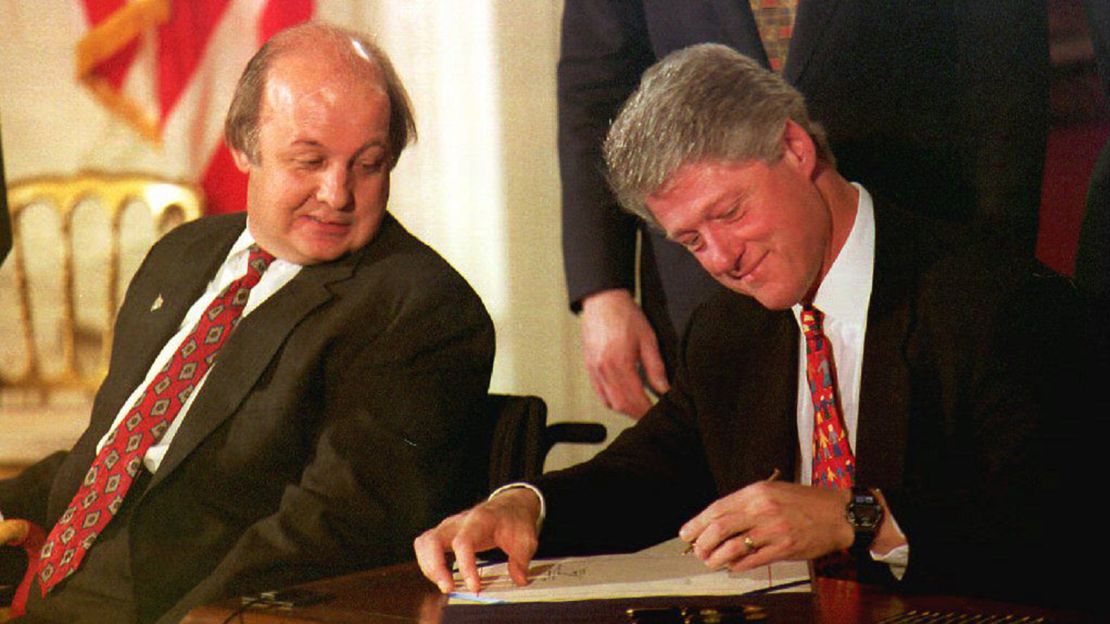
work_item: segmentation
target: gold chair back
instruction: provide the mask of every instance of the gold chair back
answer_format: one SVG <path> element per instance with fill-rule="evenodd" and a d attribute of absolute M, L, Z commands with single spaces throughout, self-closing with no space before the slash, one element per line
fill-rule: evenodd
<path fill-rule="evenodd" d="M 198 218 L 203 212 L 202 196 L 194 186 L 146 175 L 127 175 L 84 173 L 71 177 L 45 177 L 9 183 L 8 196 L 12 219 L 13 247 L 2 274 L 10 274 L 10 284 L 0 285 L 14 291 L 14 303 L 0 308 L 0 324 L 22 335 L 22 357 L 6 352 L 4 366 L 0 366 L 0 389 L 38 397 L 40 403 L 56 391 L 73 391 L 91 397 L 106 374 L 116 313 L 124 290 L 139 260 L 131 267 L 123 267 L 123 256 L 143 256 L 155 239 L 179 223 Z M 44 310 L 46 296 L 29 277 L 29 265 L 35 264 L 34 257 L 48 251 L 53 252 L 49 281 L 54 279 L 52 309 L 48 314 Z M 88 288 L 82 291 L 75 262 L 85 251 L 99 259 L 81 271 L 97 283 L 97 296 L 88 296 Z M 149 224 L 150 236 L 135 243 L 130 222 Z M 97 324 L 80 322 L 90 305 L 96 308 Z M 94 345 L 92 357 L 78 358 L 80 345 Z M 36 223 L 49 223 L 57 228 L 33 224 L 32 216 L 38 217 Z M 36 315 L 50 316 L 49 322 L 36 321 Z M 150 213 L 136 220 L 133 215 L 144 210 Z M 60 333 L 44 341 L 43 334 L 52 332 Z M 14 314 L 14 319 L 1 318 Z"/>

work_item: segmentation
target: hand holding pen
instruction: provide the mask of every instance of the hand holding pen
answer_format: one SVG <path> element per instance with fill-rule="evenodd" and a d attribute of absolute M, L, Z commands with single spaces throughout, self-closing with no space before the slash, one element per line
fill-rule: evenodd
<path fill-rule="evenodd" d="M 774 468 L 771 474 L 766 481 L 771 482 L 776 481 L 779 477 L 781 473 L 778 468 Z M 749 549 L 754 551 L 757 548 L 749 536 L 744 536 L 743 540 L 745 544 Z M 682 554 L 686 555 L 692 553 L 694 550 L 694 542 L 690 540 Z"/>
<path fill-rule="evenodd" d="M 679 531 L 680 538 L 689 543 L 694 554 L 712 569 L 747 570 L 776 561 L 811 559 L 850 546 L 855 534 L 843 515 L 849 496 L 848 491 L 819 488 L 777 481 L 780 472 L 776 469 L 767 480 L 754 483 L 717 500 L 685 524 Z"/>

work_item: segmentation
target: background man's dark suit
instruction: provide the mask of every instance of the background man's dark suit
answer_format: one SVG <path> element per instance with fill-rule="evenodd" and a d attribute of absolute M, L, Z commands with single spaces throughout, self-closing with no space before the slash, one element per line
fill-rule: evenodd
<path fill-rule="evenodd" d="M 827 128 L 839 172 L 908 208 L 958 221 L 977 217 L 1014 240 L 1014 248 L 1027 257 L 1033 257 L 1047 126 L 1048 78 L 1047 28 L 1044 3 L 1029 0 L 936 2 L 891 2 L 884 0 L 801 0 L 783 77 L 805 96 L 810 115 Z M 747 0 L 668 1 L 567 0 L 565 9 L 559 70 L 559 142 L 563 199 L 563 246 L 569 298 L 574 307 L 587 295 L 613 287 L 633 290 L 637 221 L 622 213 L 606 188 L 600 147 L 610 122 L 647 67 L 673 50 L 704 42 L 724 43 L 767 66 L 765 53 Z M 708 293 L 721 290 L 688 253 L 654 233 L 644 237 L 641 270 L 643 308 L 658 336 L 665 358 L 671 358 L 688 315 Z"/>
<path fill-rule="evenodd" d="M 1104 550 L 1097 535 L 1082 532 L 1090 510 L 1061 514 L 1061 506 L 1082 500 L 1066 486 L 1097 474 L 1094 452 L 1078 443 L 1106 429 L 1093 418 L 1097 369 L 1087 314 L 1075 306 L 1071 286 L 1060 277 L 1036 276 L 1004 269 L 988 255 L 942 256 L 937 225 L 877 202 L 874 284 L 868 313 L 857 439 L 857 483 L 882 490 L 911 547 L 904 588 L 991 594 L 1017 600 L 1052 601 L 1068 592 L 1055 583 L 1083 583 L 1082 575 L 1059 568 L 1060 556 L 1088 557 Z M 649 414 L 590 462 L 537 480 L 547 502 L 547 518 L 540 538 L 541 552 L 599 552 L 639 548 L 675 536 L 680 525 L 716 499 L 781 470 L 786 480 L 796 474 L 799 329 L 791 311 L 770 312 L 742 294 L 722 292 L 695 311 L 685 337 L 676 385 Z M 1074 435 L 1083 420 L 1082 436 Z"/>
<path fill-rule="evenodd" d="M 1104 146 L 1092 171 L 1087 197 L 1085 214 L 1080 234 L 1076 256 L 1075 278 L 1079 286 L 1102 300 L 1104 304 L 1110 302 L 1110 140 Z M 1087 0 L 1085 3 L 1090 26 L 1092 40 L 1104 95 L 1110 100 L 1110 4 L 1096 0 Z"/>
<path fill-rule="evenodd" d="M 163 621 L 178 621 L 189 607 L 223 596 L 280 587 L 292 582 L 409 558 L 412 538 L 444 514 L 473 501 L 484 486 L 487 434 L 476 410 L 486 392 L 494 351 L 493 327 L 478 297 L 452 268 L 387 214 L 378 233 L 366 247 L 337 261 L 308 266 L 243 321 L 226 344 L 143 497 L 131 503 L 129 563 L 142 622 L 169 610 Z M 34 520 L 49 530 L 74 494 L 114 416 L 221 263 L 245 224 L 242 214 L 204 219 L 180 227 L 156 244 L 133 280 L 119 316 L 109 375 L 95 398 L 90 427 L 71 451 L 51 456 L 16 479 L 0 483 L 0 507 L 7 516 Z M 151 306 L 160 296 L 164 302 L 156 311 Z"/>

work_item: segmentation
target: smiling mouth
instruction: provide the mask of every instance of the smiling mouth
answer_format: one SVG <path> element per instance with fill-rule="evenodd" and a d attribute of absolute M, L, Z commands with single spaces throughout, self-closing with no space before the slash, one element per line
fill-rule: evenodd
<path fill-rule="evenodd" d="M 762 263 L 766 259 L 766 254 L 765 254 L 754 261 L 746 268 L 732 274 L 733 279 L 740 281 L 750 281 L 754 272 Z"/>

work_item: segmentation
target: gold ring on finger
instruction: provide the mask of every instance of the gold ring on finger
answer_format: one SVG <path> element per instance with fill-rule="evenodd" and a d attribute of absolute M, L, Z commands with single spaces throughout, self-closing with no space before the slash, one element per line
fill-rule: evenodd
<path fill-rule="evenodd" d="M 745 535 L 743 539 L 744 544 L 749 551 L 754 551 L 758 549 L 758 547 L 749 535 Z"/>

